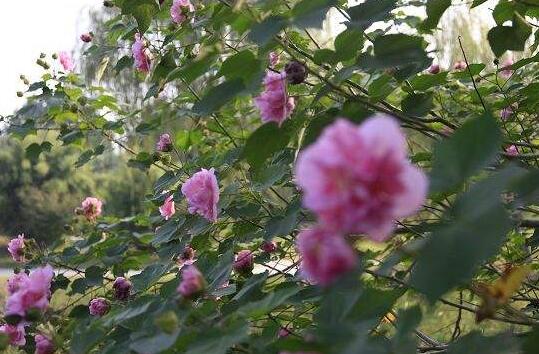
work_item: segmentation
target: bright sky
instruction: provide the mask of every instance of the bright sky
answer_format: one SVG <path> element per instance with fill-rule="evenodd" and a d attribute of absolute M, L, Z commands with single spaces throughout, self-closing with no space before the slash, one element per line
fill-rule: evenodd
<path fill-rule="evenodd" d="M 102 0 L 25 0 L 7 1 L 0 1 L 0 33 L 2 33 L 0 63 L 0 115 L 8 115 L 23 104 L 23 99 L 17 97 L 15 92 L 26 89 L 19 77 L 23 73 L 31 82 L 36 81 L 42 73 L 42 69 L 35 62 L 41 52 L 47 53 L 49 61 L 52 53 L 64 50 L 71 51 L 79 39 L 80 34 L 92 30 L 87 28 L 89 24 L 88 16 L 89 10 L 93 7 L 102 6 Z"/>

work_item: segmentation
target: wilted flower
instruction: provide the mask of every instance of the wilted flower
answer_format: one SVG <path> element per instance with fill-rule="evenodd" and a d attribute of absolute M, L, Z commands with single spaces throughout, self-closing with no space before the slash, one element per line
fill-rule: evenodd
<path fill-rule="evenodd" d="M 353 249 L 347 243 L 341 235 L 319 227 L 303 230 L 298 234 L 296 244 L 302 259 L 301 264 L 301 271 L 303 275 L 307 280 L 321 285 L 326 286 L 345 273 L 353 269 L 357 262 L 357 258 Z"/>
<path fill-rule="evenodd" d="M 159 209 L 161 216 L 165 218 L 165 220 L 169 220 L 175 213 L 175 204 L 173 199 L 173 195 L 169 195 L 165 200 L 163 204 Z"/>
<path fill-rule="evenodd" d="M 339 119 L 324 130 L 318 140 L 300 153 L 295 169 L 297 183 L 303 191 L 303 205 L 313 211 L 317 216 L 322 226 L 339 233 L 365 233 L 370 239 L 380 242 L 389 238 L 394 228 L 394 220 L 411 215 L 417 211 L 425 201 L 428 187 L 428 180 L 423 172 L 411 164 L 407 157 L 407 149 L 405 137 L 396 121 L 387 115 L 377 114 L 357 126 L 345 119 Z"/>
<path fill-rule="evenodd" d="M 274 241 L 264 241 L 261 246 L 260 248 L 265 252 L 268 253 L 272 253 L 276 251 L 278 247 L 276 242 Z"/>
<path fill-rule="evenodd" d="M 9 338 L 10 344 L 14 346 L 24 346 L 26 343 L 25 335 L 26 335 L 24 326 L 23 324 L 13 325 L 7 324 L 0 326 L 0 332 L 6 334 Z"/>
<path fill-rule="evenodd" d="M 255 105 L 257 106 L 261 113 L 261 118 L 264 123 L 271 122 L 275 122 L 280 126 L 291 114 L 295 106 L 295 102 L 294 98 L 288 96 L 286 88 L 286 73 L 276 73 L 271 71 L 267 71 L 264 81 L 265 89 L 259 96 L 254 98 Z"/>
<path fill-rule="evenodd" d="M 65 71 L 72 71 L 74 68 L 74 62 L 70 54 L 64 51 L 63 51 L 59 53 L 59 59 L 62 66 Z"/>
<path fill-rule="evenodd" d="M 182 273 L 182 278 L 180 283 L 177 289 L 178 293 L 184 297 L 190 299 L 194 298 L 198 296 L 202 293 L 204 289 L 206 284 L 205 280 L 203 276 L 195 265 L 190 265 L 183 268 Z"/>
<path fill-rule="evenodd" d="M 294 60 L 286 64 L 285 68 L 286 78 L 290 84 L 295 85 L 303 83 L 307 77 L 307 70 L 304 64 Z"/>
<path fill-rule="evenodd" d="M 83 42 L 88 43 L 92 41 L 93 39 L 93 35 L 90 33 L 83 33 L 85 34 L 81 34 L 80 38 Z"/>
<path fill-rule="evenodd" d="M 89 304 L 89 311 L 90 315 L 100 317 L 104 315 L 109 311 L 110 307 L 110 306 L 108 302 L 105 298 L 99 297 L 91 300 Z"/>
<path fill-rule="evenodd" d="M 117 277 L 114 282 L 113 284 L 114 294 L 115 298 L 119 300 L 126 300 L 129 298 L 132 285 L 131 284 L 128 280 L 123 277 Z"/>
<path fill-rule="evenodd" d="M 147 50 L 145 45 L 139 33 L 135 34 L 135 41 L 132 46 L 132 51 L 135 63 L 135 67 L 140 71 L 144 72 L 148 72 L 150 69 L 150 58 L 146 52 Z"/>
<path fill-rule="evenodd" d="M 20 234 L 15 238 L 10 240 L 8 244 L 8 250 L 12 257 L 14 261 L 19 262 L 23 262 L 24 260 L 24 248 L 25 250 L 24 234 Z"/>
<path fill-rule="evenodd" d="M 49 265 L 35 269 L 26 277 L 22 276 L 14 281 L 13 290 L 6 302 L 6 314 L 24 316 L 28 310 L 35 309 L 42 311 L 46 310 L 49 305 L 49 299 L 51 295 L 50 289 L 52 280 L 54 276 L 53 268 Z"/>
<path fill-rule="evenodd" d="M 184 266 L 188 265 L 192 265 L 195 261 L 195 251 L 191 246 L 187 245 L 179 256 L 177 262 L 179 267 L 181 268 Z"/>
<path fill-rule="evenodd" d="M 209 170 L 202 168 L 202 169 L 182 184 L 181 191 L 186 198 L 188 203 L 188 209 L 189 213 L 193 214 L 197 213 L 205 218 L 209 221 L 214 222 L 217 220 L 218 213 L 217 206 L 219 199 L 219 186 L 213 168 Z"/>
<path fill-rule="evenodd" d="M 172 150 L 172 141 L 170 135 L 166 133 L 160 135 L 159 139 L 156 145 L 157 150 L 161 152 L 168 152 Z"/>
<path fill-rule="evenodd" d="M 194 12 L 195 8 L 189 0 L 174 0 L 170 10 L 172 21 L 177 24 L 180 24 L 187 20 L 187 16 L 189 12 Z"/>
<path fill-rule="evenodd" d="M 41 334 L 36 334 L 34 338 L 35 340 L 36 347 L 35 354 L 53 354 L 55 350 L 54 345 L 51 339 Z"/>
<path fill-rule="evenodd" d="M 253 253 L 249 250 L 242 250 L 235 256 L 235 260 L 233 264 L 233 268 L 237 273 L 244 274 L 250 274 L 254 267 L 254 260 Z"/>
<path fill-rule="evenodd" d="M 102 201 L 97 198 L 93 197 L 88 197 L 83 200 L 81 207 L 82 207 L 82 211 L 86 218 L 90 221 L 95 221 L 97 217 L 101 215 L 102 211 Z"/>

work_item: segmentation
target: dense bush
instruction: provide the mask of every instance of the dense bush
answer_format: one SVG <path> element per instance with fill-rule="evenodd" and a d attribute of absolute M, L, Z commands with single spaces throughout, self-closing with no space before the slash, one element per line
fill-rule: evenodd
<path fill-rule="evenodd" d="M 352 7 L 335 0 L 265 1 L 114 0 L 103 3 L 115 12 L 97 39 L 90 34 L 83 37 L 89 56 L 101 57 L 95 82 L 81 77 L 67 54 L 39 59 L 45 74 L 27 89 L 27 106 L 9 119 L 11 135 L 23 138 L 40 130 L 57 129 L 59 143 L 83 148 L 77 165 L 96 159 L 107 149 L 119 149 L 130 155 L 129 166 L 161 173 L 147 197 L 148 208 L 128 218 L 116 218 L 93 195 L 83 200 L 61 240 L 45 250 L 29 238 L 13 238 L 8 250 L 24 269 L 9 279 L 2 340 L 27 352 L 114 353 L 406 353 L 429 352 L 468 353 L 535 353 L 539 350 L 537 252 L 538 177 L 537 110 L 538 105 L 536 39 L 539 1 L 498 1 L 492 12 L 496 24 L 484 39 L 492 47 L 492 63 L 471 63 L 462 44 L 461 59 L 447 67 L 434 61 L 426 43 L 451 1 L 368 0 Z M 123 76 L 128 70 L 143 82 L 144 100 L 139 108 L 120 100 L 97 82 L 108 65 Z M 329 46 L 322 46 L 313 34 L 330 11 L 342 17 L 346 27 Z M 449 336 L 425 324 L 439 304 L 452 309 Z M 36 156 L 50 148 L 49 143 L 31 143 L 25 153 Z M 532 53 L 517 61 L 500 58 L 508 51 Z M 417 18 L 407 5 L 426 11 L 426 18 Z M 460 6 L 478 7 L 486 1 L 474 1 Z M 478 324 L 463 323 L 470 313 Z M 49 306 L 61 297 L 61 306 Z"/>

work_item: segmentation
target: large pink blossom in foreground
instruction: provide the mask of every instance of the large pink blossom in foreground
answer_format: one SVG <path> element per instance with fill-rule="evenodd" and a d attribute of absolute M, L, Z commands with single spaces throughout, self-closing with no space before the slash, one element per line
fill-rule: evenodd
<path fill-rule="evenodd" d="M 8 279 L 7 284 L 7 289 L 8 295 L 12 295 L 13 294 L 23 287 L 24 285 L 28 280 L 28 276 L 27 274 L 23 272 L 19 272 L 19 273 L 14 274 Z"/>
<path fill-rule="evenodd" d="M 49 299 L 51 295 L 50 287 L 54 274 L 52 267 L 49 265 L 37 268 L 30 273 L 28 277 L 19 279 L 16 289 L 8 298 L 6 304 L 6 314 L 12 315 L 14 314 L 24 316 L 29 309 L 36 309 L 42 311 L 46 310 L 49 305 Z"/>
<path fill-rule="evenodd" d="M 144 72 L 148 72 L 150 69 L 150 59 L 147 53 L 146 47 L 139 33 L 135 34 L 135 41 L 132 46 L 132 51 L 135 63 L 135 67 L 140 71 Z"/>
<path fill-rule="evenodd" d="M 196 11 L 190 0 L 174 0 L 170 10 L 171 18 L 174 23 L 179 24 L 183 23 L 187 18 L 188 13 Z"/>
<path fill-rule="evenodd" d="M 189 265 L 184 267 L 182 271 L 182 278 L 177 290 L 179 294 L 186 298 L 193 298 L 199 295 L 204 290 L 206 283 L 204 278 L 202 274 L 195 265 Z"/>
<path fill-rule="evenodd" d="M 313 227 L 315 228 L 303 230 L 299 233 L 296 241 L 298 250 L 302 258 L 301 265 L 301 273 L 307 280 L 324 286 L 328 285 L 344 273 L 349 271 L 357 264 L 357 258 L 355 253 L 351 246 L 347 243 L 342 235 L 336 233 L 320 227 Z"/>
<path fill-rule="evenodd" d="M 218 213 L 217 206 L 219 199 L 219 188 L 214 169 L 212 168 L 208 170 L 203 168 L 182 184 L 181 191 L 186 198 L 188 203 L 188 209 L 189 213 L 193 214 L 197 213 L 205 218 L 209 221 L 214 222 L 217 220 Z"/>
<path fill-rule="evenodd" d="M 267 71 L 266 75 L 263 82 L 265 86 L 265 90 L 259 96 L 254 99 L 255 104 L 261 112 L 261 118 L 264 123 L 271 122 L 275 122 L 280 126 L 291 114 L 295 106 L 295 102 L 294 98 L 288 96 L 286 88 L 286 72 L 277 73 L 272 71 Z"/>
<path fill-rule="evenodd" d="M 97 217 L 101 215 L 102 211 L 102 201 L 97 198 L 93 197 L 88 197 L 83 200 L 83 201 L 81 205 L 84 216 L 90 221 L 95 221 Z"/>
<path fill-rule="evenodd" d="M 25 246 L 24 239 L 24 234 L 20 234 L 15 238 L 10 240 L 8 244 L 8 250 L 12 257 L 14 261 L 19 262 L 23 262 L 24 260 L 24 250 Z"/>
<path fill-rule="evenodd" d="M 372 240 L 381 242 L 389 238 L 394 228 L 394 220 L 411 215 L 419 209 L 425 200 L 428 187 L 428 181 L 426 175 L 408 161 L 405 137 L 396 120 L 386 115 L 378 114 L 368 119 L 358 126 L 345 119 L 340 119 L 325 129 L 317 141 L 300 153 L 295 169 L 296 181 L 303 191 L 303 204 L 317 215 L 319 222 L 325 227 L 339 233 L 365 233 Z"/>
<path fill-rule="evenodd" d="M 169 195 L 165 200 L 163 204 L 159 209 L 161 216 L 165 218 L 165 220 L 169 220 L 175 213 L 175 203 L 173 199 L 173 195 Z"/>
<path fill-rule="evenodd" d="M 20 323 L 17 325 L 11 325 L 7 324 L 0 326 L 0 333 L 6 334 L 9 338 L 9 343 L 14 346 L 23 346 L 26 344 L 24 324 Z"/>
<path fill-rule="evenodd" d="M 36 334 L 34 338 L 35 340 L 36 347 L 35 354 L 53 354 L 55 351 L 55 349 L 53 341 L 48 337 L 41 334 Z"/>
<path fill-rule="evenodd" d="M 59 53 L 59 60 L 62 66 L 65 71 L 72 71 L 74 68 L 74 62 L 70 54 L 64 51 L 63 51 Z"/>

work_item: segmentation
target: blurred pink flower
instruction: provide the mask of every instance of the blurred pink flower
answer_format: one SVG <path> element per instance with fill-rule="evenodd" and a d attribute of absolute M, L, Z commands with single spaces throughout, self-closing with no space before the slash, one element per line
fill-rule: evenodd
<path fill-rule="evenodd" d="M 35 354 L 53 354 L 55 350 L 54 345 L 51 339 L 41 334 L 36 334 L 34 338 L 35 340 L 36 347 Z"/>
<path fill-rule="evenodd" d="M 97 217 L 101 215 L 102 211 L 102 201 L 97 198 L 93 197 L 88 197 L 83 200 L 81 207 L 83 212 L 88 221 L 95 221 Z"/>
<path fill-rule="evenodd" d="M 265 89 L 259 96 L 254 98 L 255 105 L 257 106 L 261 113 L 261 118 L 264 123 L 271 122 L 275 122 L 280 126 L 291 114 L 295 106 L 295 102 L 294 98 L 288 96 L 286 88 L 286 72 L 276 73 L 272 71 L 267 71 L 264 81 Z"/>
<path fill-rule="evenodd" d="M 274 68 L 279 63 L 280 59 L 279 54 L 275 53 L 277 52 L 271 51 L 268 56 L 269 58 L 269 63 L 271 68 Z"/>
<path fill-rule="evenodd" d="M 90 33 L 83 33 L 85 34 L 81 34 L 80 38 L 83 42 L 88 43 L 92 41 L 93 39 L 93 35 Z"/>
<path fill-rule="evenodd" d="M 161 216 L 165 218 L 165 220 L 169 220 L 175 213 L 175 204 L 173 199 L 173 195 L 169 195 L 165 200 L 164 203 L 159 209 Z"/>
<path fill-rule="evenodd" d="M 301 264 L 301 272 L 306 279 L 312 282 L 325 286 L 330 284 L 343 274 L 353 269 L 357 262 L 357 258 L 354 251 L 341 235 L 317 226 L 313 228 L 303 230 L 298 234 L 296 244 L 302 259 Z"/>
<path fill-rule="evenodd" d="M 289 336 L 291 332 L 285 327 L 281 327 L 278 332 L 278 337 L 280 338 L 284 338 Z"/>
<path fill-rule="evenodd" d="M 188 202 L 188 209 L 189 213 L 193 214 L 197 213 L 205 218 L 209 221 L 214 222 L 217 220 L 218 214 L 217 206 L 219 199 L 219 188 L 213 167 L 209 170 L 202 168 L 199 172 L 195 173 L 191 178 L 184 182 L 181 188 L 181 192 L 186 198 Z"/>
<path fill-rule="evenodd" d="M 24 238 L 24 234 L 20 234 L 15 238 L 10 240 L 8 244 L 8 250 L 12 257 L 14 261 L 19 262 L 24 262 L 24 251 L 25 247 Z"/>
<path fill-rule="evenodd" d="M 150 69 L 150 59 L 147 53 L 146 47 L 139 33 L 135 34 L 135 41 L 132 46 L 132 51 L 135 63 L 135 67 L 140 71 L 148 73 Z"/>
<path fill-rule="evenodd" d="M 54 273 L 52 268 L 49 264 L 45 266 L 37 268 L 31 272 L 27 278 L 22 277 L 21 279 L 17 280 L 18 285 L 16 290 L 8 297 L 6 304 L 6 314 L 12 315 L 14 314 L 24 316 L 29 309 L 37 309 L 41 311 L 46 310 L 49 305 L 49 299 L 51 295 L 50 288 Z"/>
<path fill-rule="evenodd" d="M 170 10 L 171 17 L 173 22 L 177 24 L 180 24 L 187 20 L 187 12 L 194 12 L 195 8 L 189 0 L 174 0 Z"/>
<path fill-rule="evenodd" d="M 467 68 L 466 62 L 461 60 L 458 61 L 454 63 L 453 69 L 459 71 L 463 70 Z"/>
<path fill-rule="evenodd" d="M 117 277 L 114 282 L 113 284 L 114 294 L 115 298 L 119 300 L 127 300 L 129 297 L 132 286 L 131 282 L 126 279 L 123 277 Z"/>
<path fill-rule="evenodd" d="M 440 71 L 440 66 L 437 64 L 433 64 L 427 69 L 428 73 L 433 74 L 438 74 Z"/>
<path fill-rule="evenodd" d="M 59 53 L 59 60 L 62 66 L 65 71 L 72 71 L 74 68 L 74 62 L 70 54 L 64 51 L 63 51 Z"/>
<path fill-rule="evenodd" d="M 503 108 L 500 115 L 502 120 L 506 120 L 510 118 L 514 112 L 512 107 L 510 106 L 506 106 L 508 107 Z"/>
<path fill-rule="evenodd" d="M 160 135 L 159 139 L 156 145 L 157 150 L 161 152 L 166 152 L 171 151 L 172 147 L 172 141 L 170 135 L 167 133 L 165 133 Z"/>
<path fill-rule="evenodd" d="M 517 147 L 515 145 L 511 145 L 505 149 L 506 154 L 510 156 L 518 156 L 519 154 Z"/>
<path fill-rule="evenodd" d="M 20 323 L 17 325 L 11 325 L 7 324 L 0 326 L 0 332 L 5 333 L 9 338 L 10 344 L 14 346 L 24 346 L 26 343 L 25 334 L 26 336 L 24 325 Z"/>
<path fill-rule="evenodd" d="M 501 77 L 505 79 L 509 79 L 512 76 L 513 72 L 512 68 L 511 67 L 514 63 L 512 59 L 510 58 L 509 58 L 505 60 L 502 65 L 501 70 L 499 73 Z"/>
<path fill-rule="evenodd" d="M 197 267 L 193 265 L 188 266 L 184 267 L 181 273 L 182 277 L 181 281 L 177 289 L 178 293 L 184 297 L 190 299 L 194 298 L 201 294 L 205 287 L 205 281 L 203 276 L 197 268 Z"/>
<path fill-rule="evenodd" d="M 19 272 L 19 273 L 14 274 L 8 279 L 7 283 L 7 287 L 8 295 L 11 295 L 19 290 L 28 280 L 28 276 L 27 274 L 23 272 Z"/>
<path fill-rule="evenodd" d="M 254 260 L 252 251 L 248 250 L 242 250 L 236 254 L 234 263 L 233 264 L 233 269 L 237 272 L 241 274 L 249 274 L 252 272 L 254 265 Z"/>
<path fill-rule="evenodd" d="M 104 298 L 100 297 L 92 299 L 89 303 L 89 311 L 90 315 L 100 317 L 104 315 L 108 312 L 110 307 L 108 301 Z"/>
<path fill-rule="evenodd" d="M 394 228 L 394 220 L 411 215 L 417 211 L 425 201 L 428 187 L 427 177 L 421 170 L 411 164 L 407 157 L 406 139 L 396 120 L 387 115 L 377 114 L 357 126 L 345 119 L 339 119 L 323 131 L 318 140 L 300 153 L 295 168 L 296 181 L 303 191 L 303 205 L 313 211 L 317 216 L 322 226 L 339 233 L 365 233 L 372 240 L 382 242 L 389 238 Z"/>

